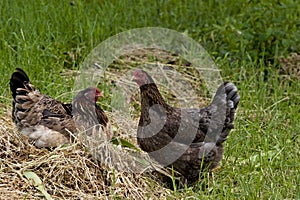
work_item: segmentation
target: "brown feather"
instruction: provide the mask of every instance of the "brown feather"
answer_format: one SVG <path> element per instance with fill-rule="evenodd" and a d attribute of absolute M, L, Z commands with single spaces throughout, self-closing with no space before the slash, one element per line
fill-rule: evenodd
<path fill-rule="evenodd" d="M 97 125 L 101 124 L 105 128 L 109 120 L 103 110 L 98 106 L 94 100 L 96 91 L 94 87 L 88 88 L 78 93 L 74 100 L 73 104 L 65 104 L 41 93 L 31 84 L 29 79 L 25 72 L 18 67 L 12 75 L 10 82 L 10 87 L 12 92 L 13 102 L 13 107 L 12 118 L 16 125 L 19 131 L 29 136 L 29 139 L 35 141 L 35 145 L 38 147 L 48 147 L 68 142 L 72 140 L 72 135 L 76 135 L 78 132 L 77 128 L 78 128 L 77 122 L 74 118 L 74 113 L 78 119 L 78 117 L 84 119 L 81 121 L 91 121 L 88 117 L 92 117 L 93 124 L 85 124 L 84 128 L 89 128 L 93 125 Z M 80 109 L 80 113 L 78 112 L 74 112 L 73 106 L 79 104 L 83 104 L 79 106 L 76 106 L 75 110 Z M 88 93 L 92 99 L 85 98 L 86 93 Z M 87 113 L 92 113 L 91 115 L 87 115 Z M 91 109 L 94 112 L 90 112 Z"/>
<path fill-rule="evenodd" d="M 189 109 L 176 108 L 171 106 L 166 103 L 150 75 L 142 70 L 137 70 L 134 75 L 134 81 L 140 86 L 141 100 L 141 112 L 137 134 L 137 141 L 142 150 L 148 152 L 150 156 L 158 162 L 165 166 L 172 166 L 186 178 L 189 182 L 193 182 L 197 180 L 201 171 L 200 166 L 211 169 L 215 168 L 222 158 L 223 152 L 223 143 L 226 139 L 230 131 L 233 127 L 233 122 L 236 109 L 240 98 L 238 94 L 235 86 L 231 83 L 226 82 L 220 86 L 212 102 L 208 107 Z"/>

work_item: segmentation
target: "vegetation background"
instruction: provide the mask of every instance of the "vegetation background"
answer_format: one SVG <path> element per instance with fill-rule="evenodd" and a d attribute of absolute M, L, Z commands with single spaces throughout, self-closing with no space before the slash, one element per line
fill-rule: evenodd
<path fill-rule="evenodd" d="M 185 33 L 203 46 L 209 53 L 222 71 L 223 77 L 235 83 L 240 90 L 241 100 L 234 129 L 226 143 L 225 154 L 221 169 L 214 173 L 214 181 L 204 189 L 199 186 L 177 190 L 163 190 L 166 198 L 232 199 L 300 199 L 300 125 L 299 121 L 300 105 L 300 56 L 296 53 L 300 53 L 300 3 L 296 0 L 265 0 L 261 1 L 253 0 L 213 0 L 209 1 L 189 0 L 184 1 L 168 0 L 147 1 L 143 0 L 124 1 L 78 0 L 56 0 L 52 1 L 40 0 L 0 0 L 0 73 L 2 77 L 0 81 L 0 93 L 1 115 L 6 118 L 11 105 L 11 97 L 8 82 L 15 67 L 22 67 L 30 76 L 33 82 L 42 92 L 58 98 L 63 101 L 70 100 L 68 96 L 60 96 L 72 89 L 75 76 L 61 76 L 66 70 L 78 70 L 80 64 L 93 48 L 109 37 L 126 30 L 142 27 L 163 27 Z M 6 170 L 4 154 L 0 154 L 0 175 L 14 172 Z M 141 189 L 150 199 L 152 190 L 141 185 Z M 0 196 L 5 195 L 6 185 L 0 183 Z M 25 190 L 19 197 L 27 193 L 40 193 L 33 186 L 31 191 Z M 114 194 L 110 197 L 119 198 L 132 197 Z M 48 187 L 48 192 L 56 197 L 61 198 L 60 193 L 53 194 Z M 40 177 L 45 183 L 47 178 Z M 93 198 L 105 198 L 101 195 Z M 34 165 L 30 170 L 35 171 Z M 2 135 L 7 133 L 2 131 Z"/>

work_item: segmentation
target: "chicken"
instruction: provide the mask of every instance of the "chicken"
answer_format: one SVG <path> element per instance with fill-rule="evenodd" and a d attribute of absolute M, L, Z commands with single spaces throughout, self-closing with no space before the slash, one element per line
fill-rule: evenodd
<path fill-rule="evenodd" d="M 108 124 L 108 119 L 104 111 L 95 103 L 102 94 L 100 90 L 95 87 L 91 87 L 79 92 L 75 98 L 72 104 L 65 104 L 41 93 L 32 85 L 26 73 L 21 68 L 16 68 L 16 70 L 12 75 L 10 81 L 10 88 L 12 92 L 13 101 L 12 118 L 15 123 L 18 130 L 29 137 L 29 140 L 33 142 L 36 147 L 53 147 L 70 142 L 74 139 L 73 136 L 77 134 L 80 129 L 78 127 L 90 128 L 91 126 L 99 124 L 105 128 Z"/>
<path fill-rule="evenodd" d="M 211 170 L 217 166 L 222 159 L 223 151 L 223 143 L 226 139 L 230 131 L 233 127 L 234 116 L 240 99 L 237 89 L 232 83 L 226 82 L 219 87 L 211 103 L 208 107 L 187 109 L 183 108 L 176 108 L 171 106 L 166 103 L 153 80 L 148 73 L 139 69 L 134 72 L 133 81 L 137 83 L 140 89 L 141 99 L 141 111 L 137 133 L 137 141 L 141 149 L 147 152 L 150 157 L 164 166 L 172 166 L 177 171 L 182 174 L 185 180 L 190 183 L 198 180 L 202 170 L 206 169 Z"/>

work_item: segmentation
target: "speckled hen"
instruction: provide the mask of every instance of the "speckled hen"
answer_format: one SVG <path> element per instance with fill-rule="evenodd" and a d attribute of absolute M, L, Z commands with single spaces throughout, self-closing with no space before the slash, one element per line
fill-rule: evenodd
<path fill-rule="evenodd" d="M 21 68 L 16 68 L 16 71 L 12 75 L 10 81 L 10 88 L 12 92 L 13 102 L 12 118 L 15 123 L 18 130 L 29 137 L 29 140 L 33 142 L 36 147 L 52 147 L 71 142 L 73 138 L 78 132 L 96 125 L 100 125 L 105 128 L 107 127 L 109 123 L 106 115 L 104 112 L 96 103 L 99 97 L 102 96 L 101 91 L 95 87 L 88 88 L 79 92 L 75 98 L 72 104 L 66 104 L 52 98 L 52 97 L 43 94 L 32 85 L 26 73 Z M 89 136 L 92 133 L 86 132 Z"/>

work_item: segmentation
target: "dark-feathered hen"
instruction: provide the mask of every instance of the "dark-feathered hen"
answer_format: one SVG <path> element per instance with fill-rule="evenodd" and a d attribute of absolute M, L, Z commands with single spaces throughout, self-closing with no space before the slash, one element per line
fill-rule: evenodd
<path fill-rule="evenodd" d="M 89 128 L 89 125 L 101 124 L 102 126 L 106 127 L 108 123 L 108 119 L 104 112 L 96 103 L 98 97 L 102 95 L 99 89 L 92 87 L 86 89 L 78 93 L 74 100 L 73 104 L 65 104 L 41 93 L 32 85 L 26 73 L 21 68 L 16 68 L 16 71 L 12 75 L 10 81 L 10 88 L 12 92 L 13 102 L 12 118 L 16 125 L 19 131 L 28 136 L 29 140 L 33 141 L 36 147 L 52 147 L 72 141 L 72 135 L 77 135 L 79 127 Z M 90 116 L 94 117 L 90 120 Z M 95 111 L 91 114 L 89 113 Z"/>
<path fill-rule="evenodd" d="M 198 180 L 201 169 L 207 168 L 212 169 L 216 167 L 222 158 L 223 152 L 223 144 L 233 126 L 235 111 L 240 99 L 237 89 L 232 83 L 226 82 L 219 87 L 212 102 L 208 107 L 188 109 L 172 107 L 166 103 L 153 80 L 144 70 L 136 70 L 134 74 L 134 81 L 139 85 L 141 96 L 141 112 L 137 134 L 137 141 L 142 150 L 146 151 L 154 159 L 165 166 L 172 166 L 186 178 L 189 183 Z"/>

